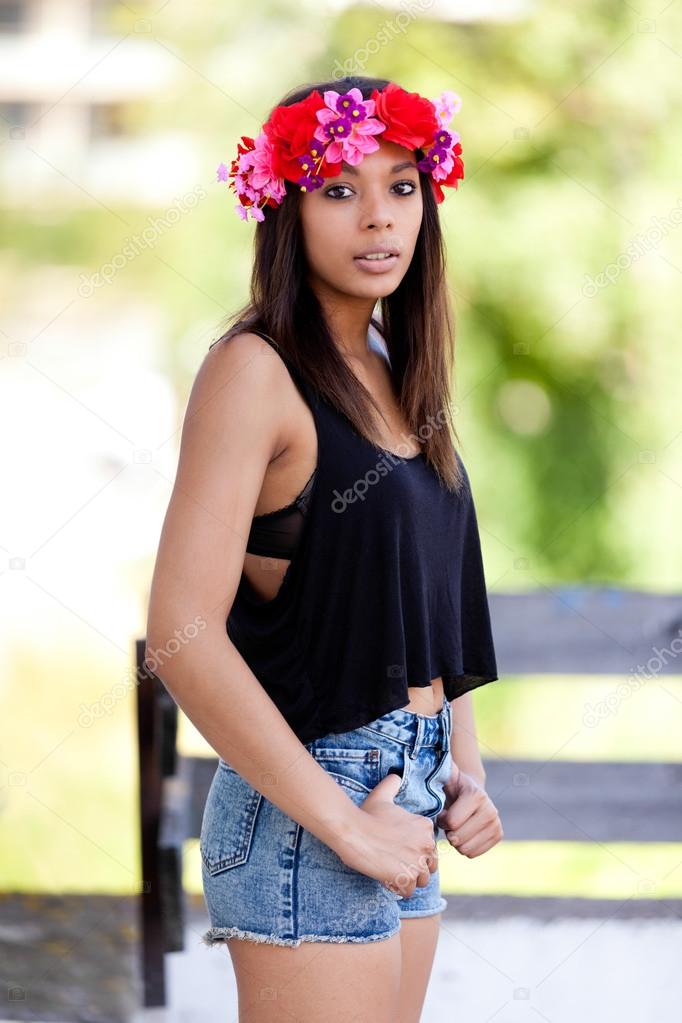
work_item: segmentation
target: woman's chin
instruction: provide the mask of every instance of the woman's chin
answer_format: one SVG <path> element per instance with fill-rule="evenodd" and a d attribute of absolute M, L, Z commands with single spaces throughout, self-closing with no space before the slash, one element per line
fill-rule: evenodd
<path fill-rule="evenodd" d="M 401 281 L 394 279 L 393 275 L 386 275 L 382 277 L 378 276 L 360 282 L 356 281 L 350 282 L 346 281 L 339 289 L 350 296 L 360 298 L 372 298 L 376 300 L 387 296 L 396 290 Z"/>

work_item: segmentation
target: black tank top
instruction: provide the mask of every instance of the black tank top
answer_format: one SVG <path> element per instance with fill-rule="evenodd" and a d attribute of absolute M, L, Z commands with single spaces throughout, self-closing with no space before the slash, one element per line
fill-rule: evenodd
<path fill-rule="evenodd" d="M 498 678 L 476 515 L 468 474 L 456 453 L 465 480 L 462 492 L 456 495 L 444 486 L 422 452 L 408 459 L 376 446 L 356 431 L 349 419 L 307 383 L 269 337 L 257 332 L 278 351 L 313 415 L 318 438 L 318 463 L 306 489 L 307 502 L 291 560 L 276 596 L 263 600 L 242 574 L 226 624 L 229 637 L 300 740 L 306 744 L 327 734 L 351 730 L 409 702 L 408 686 L 424 687 L 441 675 L 447 700 Z"/>

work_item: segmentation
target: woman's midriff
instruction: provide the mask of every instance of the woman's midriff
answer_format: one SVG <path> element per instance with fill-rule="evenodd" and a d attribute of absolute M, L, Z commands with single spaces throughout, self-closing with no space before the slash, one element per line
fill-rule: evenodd
<path fill-rule="evenodd" d="M 439 714 L 442 708 L 444 695 L 442 677 L 439 676 L 431 681 L 430 686 L 418 687 L 408 687 L 409 702 L 401 708 L 416 713 L 431 716 Z"/>

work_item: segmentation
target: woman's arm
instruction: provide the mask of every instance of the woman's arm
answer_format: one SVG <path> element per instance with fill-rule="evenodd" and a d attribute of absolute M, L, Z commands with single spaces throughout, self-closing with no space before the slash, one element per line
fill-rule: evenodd
<path fill-rule="evenodd" d="M 472 696 L 471 690 L 451 702 L 452 716 L 451 747 L 451 756 L 457 768 L 476 780 L 481 787 L 485 786 L 486 776 L 478 746 Z M 457 779 L 458 772 L 454 772 L 453 781 Z"/>
<path fill-rule="evenodd" d="M 242 333 L 209 351 L 196 377 L 184 421 L 178 470 L 162 530 L 152 582 L 146 633 L 147 659 L 174 699 L 215 751 L 254 787 L 323 842 L 339 850 L 347 833 L 359 829 L 359 817 L 365 817 L 331 776 L 310 755 L 227 636 L 226 622 L 240 579 L 251 521 L 268 464 L 284 447 L 283 426 L 290 411 L 285 404 L 293 386 L 283 362 L 259 336 Z"/>

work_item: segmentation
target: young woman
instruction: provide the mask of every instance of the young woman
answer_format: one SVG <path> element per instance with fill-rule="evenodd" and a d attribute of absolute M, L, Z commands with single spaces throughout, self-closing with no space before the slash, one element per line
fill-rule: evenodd
<path fill-rule="evenodd" d="M 196 377 L 184 423 L 178 472 L 162 532 L 151 593 L 147 637 L 150 652 L 198 621 L 200 625 L 164 665 L 163 683 L 220 757 L 206 804 L 200 842 L 205 898 L 212 926 L 202 938 L 208 944 L 227 943 L 237 978 L 241 1023 L 326 1020 L 418 1023 L 431 969 L 442 909 L 436 840 L 439 828 L 464 857 L 479 856 L 503 837 L 498 814 L 484 788 L 485 777 L 477 746 L 470 690 L 497 677 L 474 503 L 449 413 L 453 346 L 438 204 L 463 175 L 459 136 L 446 127 L 459 102 L 449 91 L 433 102 L 383 79 L 355 78 L 309 85 L 290 94 L 273 110 L 257 139 L 243 137 L 230 169 L 221 163 L 217 176 L 234 187 L 242 219 L 257 219 L 250 302 L 207 353 Z"/>

